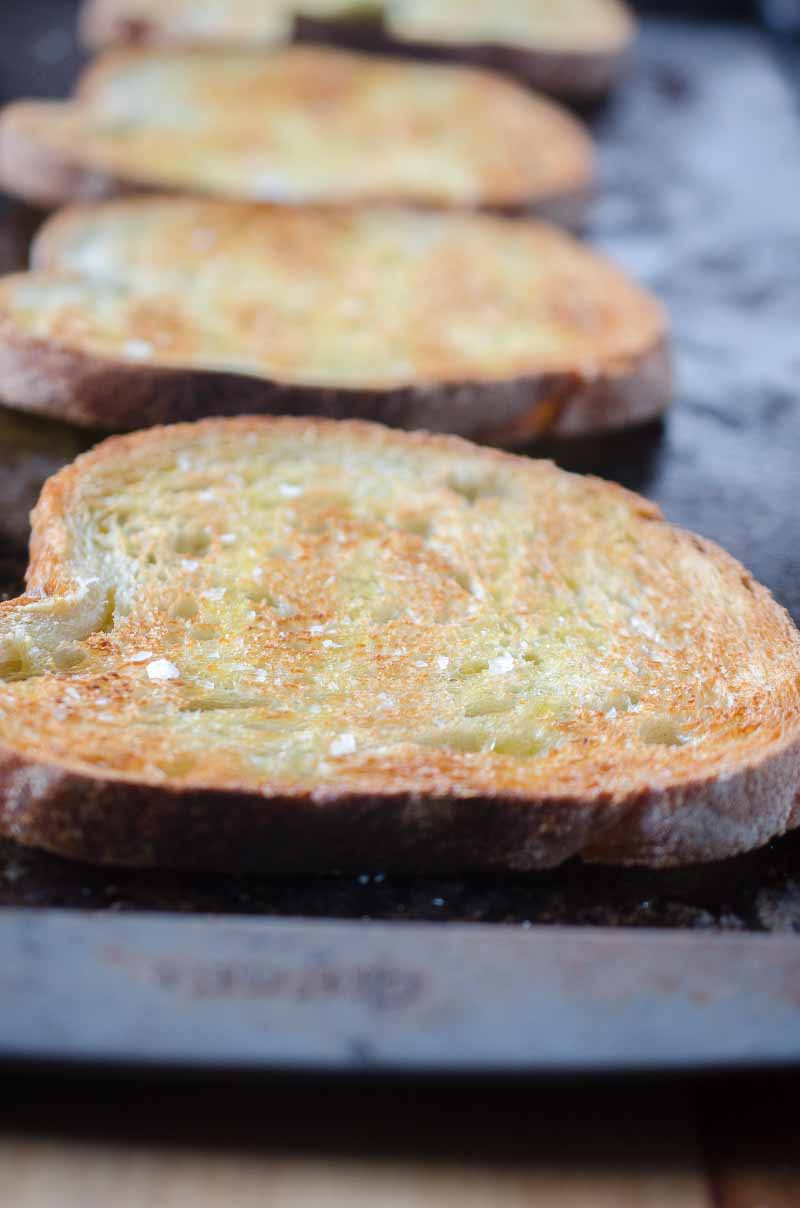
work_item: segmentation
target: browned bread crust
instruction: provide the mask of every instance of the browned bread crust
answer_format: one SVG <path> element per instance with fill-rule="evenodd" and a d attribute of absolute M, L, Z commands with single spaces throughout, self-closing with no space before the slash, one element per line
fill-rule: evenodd
<path fill-rule="evenodd" d="M 610 48 L 576 50 L 514 45 L 495 42 L 438 42 L 398 37 L 377 20 L 341 21 L 299 16 L 296 26 L 298 39 L 365 51 L 412 55 L 434 61 L 465 63 L 510 75 L 531 88 L 580 106 L 599 101 L 609 93 L 623 75 L 630 57 L 633 25 L 629 37 Z"/>
<path fill-rule="evenodd" d="M 22 336 L 0 322 L 0 396 L 13 406 L 91 428 L 120 432 L 161 424 L 243 414 L 318 415 L 333 419 L 368 419 L 411 430 L 421 427 L 503 447 L 520 447 L 543 437 L 574 437 L 648 422 L 662 415 L 670 398 L 672 377 L 665 340 L 610 374 L 585 380 L 577 370 L 500 382 L 437 383 L 383 390 L 308 387 L 216 371 L 149 367 L 98 358 Z"/>
<path fill-rule="evenodd" d="M 490 443 L 517 447 L 544 435 L 575 436 L 654 419 L 670 402 L 671 380 L 664 317 L 657 303 L 599 257 L 560 232 L 534 224 L 522 225 L 483 216 L 440 218 L 386 211 L 381 215 L 296 213 L 214 203 L 157 200 L 109 204 L 67 212 L 46 225 L 34 248 L 34 273 L 0 281 L 0 396 L 17 408 L 107 430 L 128 430 L 159 423 L 255 412 L 371 418 L 399 427 L 451 432 Z M 339 382 L 312 360 L 322 323 L 332 323 L 330 301 L 291 317 L 290 338 L 301 320 L 308 333 L 300 365 L 282 378 L 270 369 L 270 341 L 255 348 L 244 328 L 225 354 L 230 362 L 253 361 L 247 374 L 209 365 L 194 330 L 235 332 L 243 298 L 237 284 L 261 255 L 266 276 L 257 303 L 275 331 L 281 311 L 281 287 L 271 284 L 267 248 L 277 249 L 292 282 L 306 281 L 312 298 L 318 296 L 322 272 L 328 292 L 342 307 L 354 276 L 366 280 L 370 298 L 353 295 L 361 309 L 358 324 L 346 314 L 336 342 L 382 338 L 383 325 L 407 323 L 395 340 L 392 355 L 410 359 L 405 381 L 380 381 L 367 371 L 360 382 Z M 94 247 L 100 287 L 108 273 L 136 294 L 136 279 L 147 278 L 141 308 L 131 303 L 120 322 L 128 343 L 148 340 L 153 305 L 167 316 L 161 346 L 137 361 L 121 356 L 125 341 L 98 317 L 101 343 L 86 330 L 108 304 L 102 288 L 93 296 L 90 275 L 82 268 L 87 247 Z M 452 328 L 474 323 L 473 344 L 483 336 L 481 315 L 492 311 L 500 347 L 510 339 L 525 353 L 505 362 L 498 351 L 478 366 L 474 347 L 453 351 Z M 214 285 L 200 318 L 186 306 L 200 286 L 194 236 L 214 239 Z M 87 282 L 78 307 L 55 305 L 48 322 L 45 307 L 65 282 Z M 394 299 L 410 273 L 418 273 L 408 316 Z M 19 295 L 35 288 L 34 303 L 19 304 Z M 431 280 L 439 292 L 434 305 L 426 296 Z M 342 259 L 327 263 L 335 248 L 341 248 Z M 174 284 L 176 274 L 186 276 L 186 286 Z"/>
<path fill-rule="evenodd" d="M 37 509 L 27 597 L 0 607 L 0 821 L 4 833 L 22 842 L 90 861 L 266 872 L 380 869 L 416 872 L 542 868 L 579 853 L 589 860 L 663 865 L 717 859 L 754 847 L 800 822 L 800 635 L 769 594 L 720 548 L 666 524 L 654 506 L 612 485 L 437 436 L 392 433 L 372 425 L 250 418 L 155 430 L 109 441 L 51 480 Z M 206 526 L 189 569 L 171 552 L 178 513 Z M 265 593 L 251 620 L 225 592 L 248 576 L 254 557 Z M 356 568 L 363 541 L 374 550 L 366 563 L 393 594 L 377 594 Z M 221 585 L 201 592 L 199 613 L 184 595 L 192 574 Z M 232 626 L 216 653 L 207 645 L 215 616 Z M 463 591 L 452 583 L 453 557 L 472 558 Z M 283 533 L 284 549 L 270 554 L 271 535 L 253 552 L 254 533 Z M 292 668 L 292 683 L 256 689 L 280 668 Z M 245 475 L 258 496 L 243 502 L 233 479 Z M 305 712 L 282 731 L 293 712 L 325 699 L 321 714 Z M 180 611 L 165 612 L 166 590 L 180 594 Z M 327 680 L 339 670 L 347 676 L 343 697 Z M 414 660 L 399 660 L 399 642 L 413 642 Z M 359 595 L 337 596 L 351 573 Z M 263 641 L 264 675 L 250 665 Z M 389 605 L 419 610 L 418 619 L 395 614 Z M 108 547 L 113 565 L 85 552 Z M 342 584 L 322 585 L 338 565 Z M 533 647 L 517 637 L 539 631 Z M 226 535 L 235 513 L 241 529 Z"/>

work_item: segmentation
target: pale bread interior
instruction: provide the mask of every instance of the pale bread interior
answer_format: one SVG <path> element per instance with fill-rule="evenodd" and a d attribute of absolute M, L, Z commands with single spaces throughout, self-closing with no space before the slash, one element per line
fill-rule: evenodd
<path fill-rule="evenodd" d="M 314 47 L 291 47 L 271 53 L 234 54 L 211 51 L 112 51 L 101 57 L 83 78 L 78 99 L 67 102 L 20 102 L 5 113 L 16 134 L 96 173 L 133 184 L 283 203 L 403 200 L 428 205 L 522 205 L 587 189 L 592 173 L 590 144 L 582 126 L 557 104 L 531 94 L 501 76 L 473 69 L 364 56 Z"/>
<path fill-rule="evenodd" d="M 389 209 L 374 211 L 297 211 L 190 201 L 134 201 L 71 210 L 48 225 L 35 246 L 33 271 L 0 282 L 0 318 L 7 333 L 126 362 L 233 370 L 293 383 L 382 389 L 431 382 L 475 382 L 571 371 L 590 379 L 626 366 L 664 339 L 664 317 L 658 302 L 597 254 L 553 227 L 476 215 L 436 215 Z"/>
<path fill-rule="evenodd" d="M 31 759 L 156 785 L 242 788 L 267 794 L 405 793 L 462 797 L 480 794 L 606 802 L 739 771 L 797 732 L 800 640 L 786 613 L 722 551 L 664 523 L 653 506 L 619 488 L 454 440 L 396 433 L 371 425 L 253 418 L 178 426 L 109 441 L 49 482 L 37 513 L 28 599 L 0 606 L 0 744 Z"/>

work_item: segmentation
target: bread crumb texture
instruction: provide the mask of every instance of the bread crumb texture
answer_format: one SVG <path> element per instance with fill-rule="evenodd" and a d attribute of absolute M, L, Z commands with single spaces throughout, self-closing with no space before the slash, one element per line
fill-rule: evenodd
<path fill-rule="evenodd" d="M 531 798 L 561 796 L 608 802 L 702 777 L 722 777 L 797 736 L 800 641 L 789 618 L 741 567 L 716 547 L 664 523 L 655 507 L 617 487 L 448 438 L 400 434 L 369 424 L 251 418 L 176 426 L 108 441 L 51 480 L 36 511 L 27 597 L 0 606 L 0 742 L 5 751 L 101 777 L 278 794 L 397 793 Z"/>

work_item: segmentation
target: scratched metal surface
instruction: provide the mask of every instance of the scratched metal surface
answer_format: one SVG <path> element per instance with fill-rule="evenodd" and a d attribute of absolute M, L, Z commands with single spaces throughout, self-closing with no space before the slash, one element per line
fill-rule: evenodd
<path fill-rule="evenodd" d="M 591 236 L 659 294 L 670 310 L 676 338 L 678 397 L 668 423 L 598 441 L 547 450 L 565 465 L 613 477 L 657 500 L 670 518 L 720 541 L 753 570 L 800 622 L 800 509 L 797 505 L 800 446 L 800 131 L 793 97 L 762 36 L 750 28 L 647 22 L 632 75 L 609 106 L 592 119 L 601 148 L 603 187 L 594 212 Z M 800 837 L 790 836 L 757 853 L 721 865 L 660 873 L 582 867 L 578 862 L 536 877 L 487 880 L 386 880 L 375 869 L 354 880 L 241 881 L 88 869 L 0 843 L 0 905 L 31 907 L 50 906 L 354 918 L 597 925 L 737 930 L 800 930 Z M 73 5 L 47 0 L 0 8 L 0 44 L 3 60 L 2 95 L 63 94 L 77 64 L 70 34 Z M 15 591 L 24 569 L 19 556 L 0 558 L 0 581 Z M 6 248 L 19 247 L 6 224 Z"/>
<path fill-rule="evenodd" d="M 724 936 L 539 928 L 529 933 L 485 927 L 421 927 L 376 923 L 358 927 L 334 922 L 198 919 L 104 916 L 73 912 L 7 912 L 0 919 L 0 986 L 4 1001 L 0 1059 L 229 1070 L 376 1073 L 462 1072 L 552 1074 L 715 1069 L 797 1064 L 800 1059 L 800 947 L 792 936 Z"/>

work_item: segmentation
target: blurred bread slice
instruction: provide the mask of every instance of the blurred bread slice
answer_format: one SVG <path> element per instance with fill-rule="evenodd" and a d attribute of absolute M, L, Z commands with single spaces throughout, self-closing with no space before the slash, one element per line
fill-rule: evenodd
<path fill-rule="evenodd" d="M 395 426 L 453 432 L 497 444 L 519 445 L 539 436 L 587 433 L 652 419 L 669 404 L 670 386 L 665 317 L 659 303 L 601 256 L 554 226 L 479 214 L 429 213 L 392 208 L 297 209 L 171 198 L 112 202 L 71 209 L 47 222 L 34 246 L 32 272 L 0 279 L 0 396 L 17 408 L 116 430 L 212 415 L 263 411 L 379 419 Z"/>
<path fill-rule="evenodd" d="M 9 193 L 45 206 L 147 189 L 289 204 L 403 203 L 429 207 L 480 208 L 515 213 L 532 211 L 574 226 L 581 221 L 593 178 L 593 151 L 583 126 L 555 103 L 536 96 L 494 73 L 458 66 L 417 63 L 313 47 L 294 47 L 260 54 L 125 50 L 104 54 L 81 78 L 75 99 L 65 102 L 21 101 L 6 107 L 0 118 L 0 182 Z"/>

